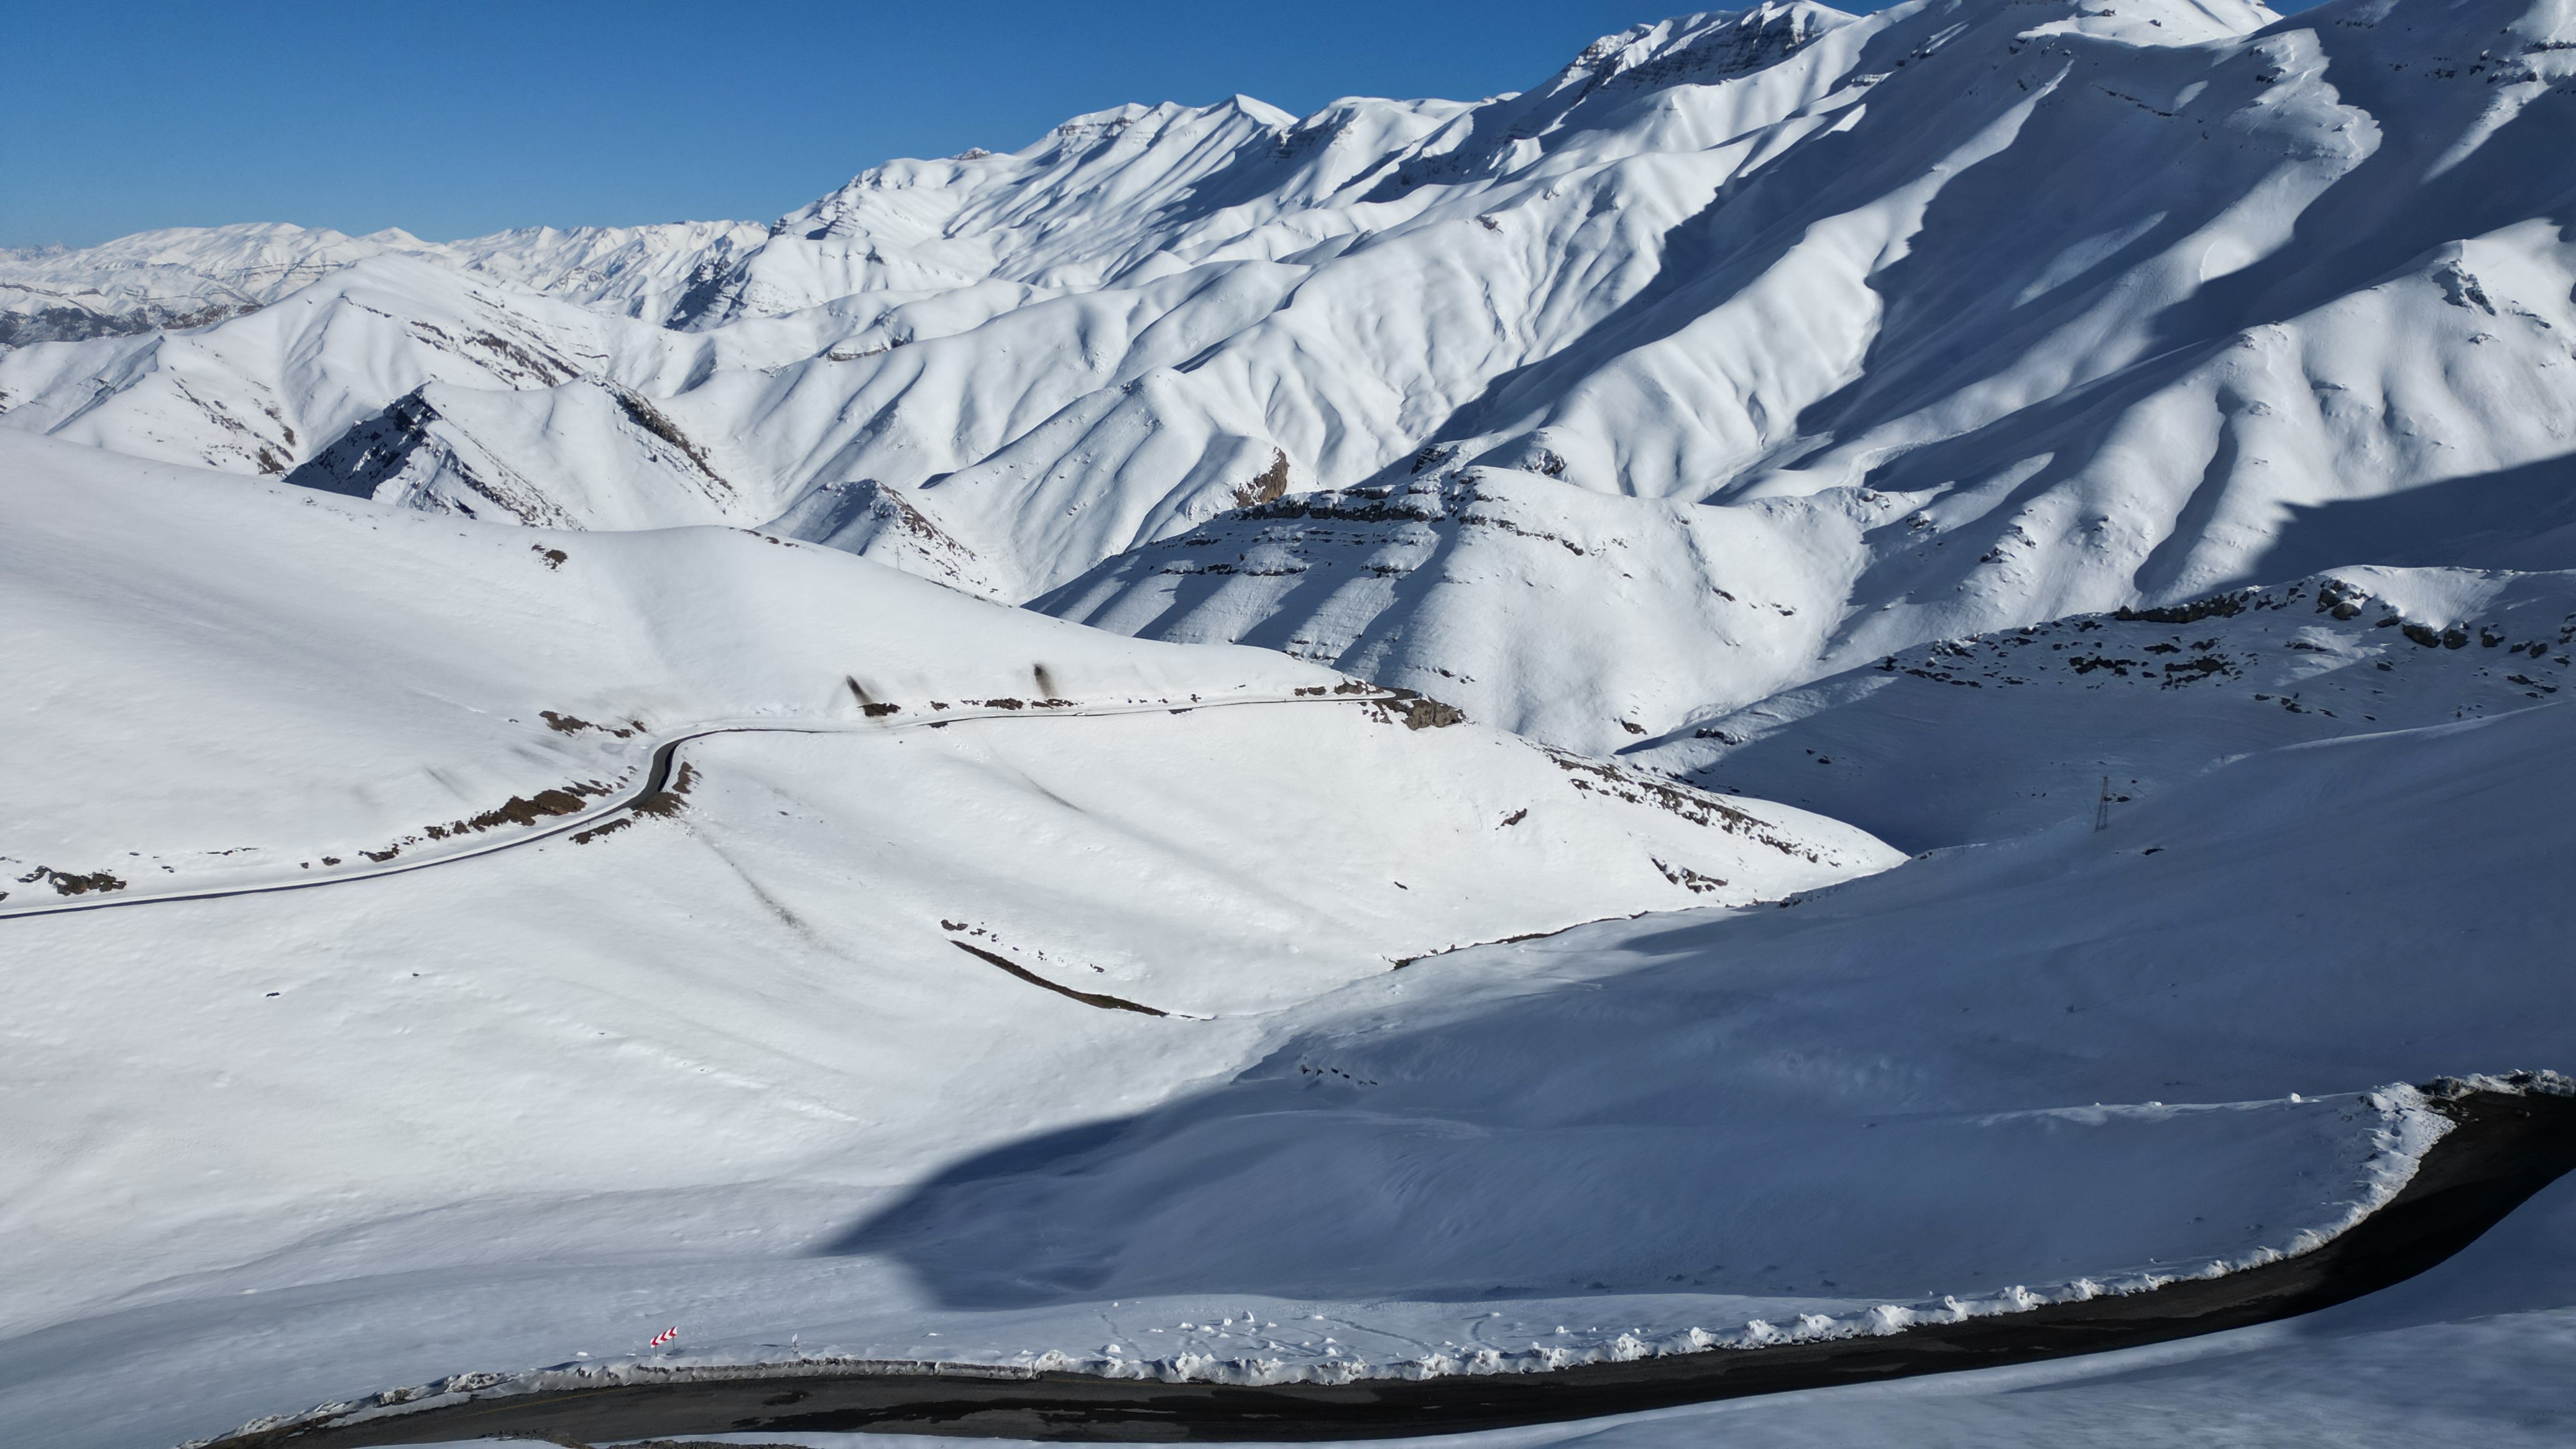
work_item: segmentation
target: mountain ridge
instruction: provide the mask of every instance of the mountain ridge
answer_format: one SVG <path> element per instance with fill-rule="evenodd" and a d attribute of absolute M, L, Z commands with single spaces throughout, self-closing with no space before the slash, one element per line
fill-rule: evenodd
<path fill-rule="evenodd" d="M 2467 521 L 2543 506 L 2576 424 L 2576 258 L 2549 218 L 2576 178 L 2550 128 L 2576 97 L 2576 27 L 2556 0 L 2344 0 L 2288 18 L 2225 0 L 2154 0 L 2117 8 L 1921 0 L 1854 17 L 1803 0 L 1641 25 L 1602 39 L 1532 89 L 1472 103 L 1343 99 L 1301 119 L 1249 99 L 1114 108 L 1071 119 L 1022 151 L 885 163 L 762 229 L 728 223 L 694 252 L 670 231 L 606 293 L 577 260 L 613 240 L 537 232 L 451 245 L 480 259 L 454 282 L 431 255 L 366 257 L 302 291 L 313 315 L 0 353 L 0 421 L 137 453 L 552 526 L 764 525 L 980 592 L 1166 638 L 1332 638 L 1345 666 L 1417 689 L 1469 671 L 1490 684 L 1476 708 L 1576 749 L 1621 747 L 1627 721 L 1652 731 L 1929 641 L 2370 563 L 2564 567 L 2576 560 L 2473 542 Z M 1824 592 L 1752 635 L 1732 625 L 1671 638 L 1696 698 L 1632 698 L 1611 678 L 1565 693 L 1580 653 L 1617 644 L 1611 574 L 1561 579 L 1562 623 L 1478 639 L 1441 624 L 1483 585 L 1403 566 L 1412 602 L 1242 578 L 1181 608 L 1151 561 L 1171 547 L 1224 550 L 1266 491 L 1404 490 L 1419 478 L 1674 535 L 1683 555 L 1740 553 L 1793 517 Z M 371 438 L 410 430 L 419 473 L 352 471 Z M 1682 601 L 1737 591 L 1698 563 L 1638 583 Z M 664 431 L 631 427 L 615 396 L 648 404 Z M 1396 524 L 1347 547 L 1406 552 Z"/>

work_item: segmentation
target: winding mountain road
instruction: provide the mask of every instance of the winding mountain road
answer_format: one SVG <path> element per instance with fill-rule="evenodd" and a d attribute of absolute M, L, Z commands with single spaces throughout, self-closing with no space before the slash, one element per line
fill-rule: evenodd
<path fill-rule="evenodd" d="M 2425 1089 L 2452 1123 L 2394 1199 L 2332 1239 L 2297 1255 L 2214 1277 L 2183 1278 L 2152 1289 L 1950 1321 L 1924 1321 L 1891 1333 L 1702 1351 L 1533 1371 L 1248 1384 L 1127 1378 L 974 1363 L 837 1361 L 541 1374 L 529 1382 L 390 1407 L 345 1405 L 215 1438 L 204 1449 L 368 1449 L 496 1436 L 579 1444 L 720 1434 L 889 1432 L 1111 1442 L 1312 1441 L 1423 1435 L 1571 1420 L 1713 1400 L 2041 1361 L 2152 1344 L 2305 1314 L 2387 1287 L 2443 1262 L 2576 1164 L 2576 1101 L 2557 1080 L 2518 1075 L 2507 1083 L 2440 1081 Z"/>
<path fill-rule="evenodd" d="M 583 831 L 625 815 L 670 785 L 681 745 L 722 734 L 767 733 L 875 735 L 910 729 L 941 728 L 964 722 L 1112 717 L 1258 705 L 1357 704 L 1401 699 L 1394 691 L 1330 694 L 1271 694 L 1060 705 L 1026 704 L 1016 709 L 962 703 L 916 717 L 818 720 L 755 716 L 695 723 L 658 735 L 637 784 L 593 808 L 549 819 L 503 836 L 406 858 L 344 866 L 268 880 L 155 891 L 117 890 L 26 905 L 0 904 L 0 920 L 262 894 L 353 883 L 453 864 Z"/>

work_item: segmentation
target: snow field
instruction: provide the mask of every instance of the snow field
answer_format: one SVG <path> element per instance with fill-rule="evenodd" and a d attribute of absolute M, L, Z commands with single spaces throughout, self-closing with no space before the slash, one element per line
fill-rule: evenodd
<path fill-rule="evenodd" d="M 1451 954 L 1357 981 L 1275 1021 L 1244 1062 L 1107 1122 L 1020 1137 L 890 1194 L 793 1264 L 810 1293 L 793 1342 L 777 1331 L 789 1289 L 757 1265 L 650 1271 L 707 1326 L 670 1363 L 926 1357 L 1213 1378 L 1499 1371 L 1802 1334 L 1885 1332 L 1909 1314 L 1993 1310 L 2295 1252 L 2385 1197 L 2430 1135 L 2405 1088 L 2359 1093 L 2353 1082 L 2428 1080 L 2461 1056 L 2547 1061 L 2576 1039 L 2552 943 L 2567 927 L 2544 842 L 2568 795 L 2565 708 L 2553 704 L 2499 717 L 2254 753 L 2158 797 L 2098 835 L 2081 825 L 1935 858 L 1777 906 L 1592 925 L 1538 941 Z M 476 1294 L 509 1298 L 512 1344 L 544 1339 L 522 1296 L 460 1285 L 427 1298 L 463 1321 Z M 2558 1301 L 2520 1277 L 2542 1318 L 2504 1361 L 2537 1372 Z M 2338 1362 L 2257 1334 L 2211 1350 Z M 348 1337 L 358 1309 L 297 1332 Z M 579 1366 L 569 1352 L 517 1361 Z M 310 1299 L 260 1310 L 311 1315 Z"/>
<path fill-rule="evenodd" d="M 269 1414 L 476 1375 L 621 1373 L 674 1321 L 673 1365 L 896 1357 L 1245 1381 L 1511 1370 L 1895 1327 L 2261 1262 L 2330 1235 L 2394 1191 L 2436 1128 L 2404 1083 L 2576 1061 L 2567 858 L 2576 258 L 2562 232 L 2576 21 L 2556 0 L 2344 0 L 2285 19 L 2233 0 L 1913 0 L 1863 17 L 1796 2 L 1634 27 L 1524 93 L 1475 102 L 1342 100 L 1302 120 L 1245 97 L 1078 116 L 1021 152 L 886 163 L 777 223 L 518 233 L 446 245 L 265 226 L 153 235 L 1 264 L 0 407 L 0 887 L 13 907 L 300 881 L 385 854 L 420 871 L 316 889 L 2 921 L 0 1424 L 66 1449 L 177 1442 Z M 2093 1363 L 1481 1437 L 1492 1442 L 2563 1442 L 2575 1296 L 2564 1184 L 2441 1273 L 2313 1321 Z M 716 723 L 779 728 L 689 741 L 664 799 L 608 817 L 658 743 Z"/>
<path fill-rule="evenodd" d="M 13 729 L 12 889 L 46 901 L 96 869 L 202 886 L 270 883 L 347 840 L 376 841 L 573 779 L 630 780 L 656 735 L 707 718 L 844 732 L 722 735 L 688 743 L 663 808 L 519 848 L 318 890 L 127 906 L 6 922 L 13 1044 L 1 1073 L 19 1148 L 4 1165 L 12 1354 L 30 1374 L 4 1415 L 66 1443 L 215 1430 L 223 1377 L 274 1409 L 282 1332 L 309 1352 L 316 1398 L 349 1378 L 413 1381 L 421 1354 L 569 1356 L 563 1335 L 633 1300 L 758 1302 L 801 1281 L 846 1304 L 912 1302 L 883 1263 L 819 1273 L 807 1254 L 960 1150 L 1137 1109 L 1241 1065 L 1282 1010 L 1420 955 L 1654 909 L 1778 898 L 1897 862 L 1894 851 L 1819 816 L 1708 796 L 1451 719 L 1266 651 L 1147 644 L 992 605 L 845 555 L 730 530 L 564 536 L 448 519 L 28 439 L 7 445 L 12 674 L 37 690 Z M 88 1429 L 53 1417 L 126 1347 L 189 1341 L 220 1318 L 224 1345 Z"/>

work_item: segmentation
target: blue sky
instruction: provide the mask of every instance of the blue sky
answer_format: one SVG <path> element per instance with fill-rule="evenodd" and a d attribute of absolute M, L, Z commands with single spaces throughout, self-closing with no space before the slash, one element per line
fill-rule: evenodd
<path fill-rule="evenodd" d="M 1063 117 L 1129 100 L 1206 102 L 1240 91 L 1302 113 L 1340 94 L 1477 97 L 1538 82 L 1595 37 L 1668 12 L 1650 0 L 1302 0 L 1292 4 L 1162 0 L 1083 4 L 990 0 L 896 4 L 867 0 L 629 0 L 625 3 L 315 0 L 128 3 L 124 0 L 0 0 L 0 245 L 86 244 L 153 227 L 277 219 L 361 233 L 392 225 L 437 240 L 525 225 L 616 224 L 717 217 L 769 220 L 885 158 L 1022 147 Z"/>
<path fill-rule="evenodd" d="M 611 224 L 718 217 L 770 220 L 885 158 L 1022 147 L 1064 117 L 1130 100 L 1208 102 L 1241 91 L 1301 113 L 1343 94 L 1478 96 L 1539 81 L 1596 36 L 1663 13 L 1653 0 L 1297 0 L 1293 4 L 1158 0 L 1081 4 L 765 0 L 491 3 L 271 0 L 131 4 L 123 0 L 0 0 L 0 245 L 88 244 L 149 227 L 279 219 L 358 233 L 393 225 L 436 240 L 531 224 Z"/>

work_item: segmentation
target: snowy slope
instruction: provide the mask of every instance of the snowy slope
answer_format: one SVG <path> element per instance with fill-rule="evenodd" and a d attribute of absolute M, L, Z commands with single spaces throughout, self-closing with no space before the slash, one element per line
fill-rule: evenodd
<path fill-rule="evenodd" d="M 1454 770 L 1491 779 L 1436 812 L 1545 875 L 1556 851 L 1590 852 L 1599 878 L 1522 888 L 1564 922 L 1610 911 L 1568 904 L 1623 878 L 1644 905 L 1770 896 L 1893 858 L 1865 837 L 1825 821 L 1717 801 L 1434 714 L 1404 722 L 1341 677 L 1260 650 L 1147 645 L 978 601 L 836 553 L 744 531 L 688 530 L 590 536 L 537 535 L 134 462 L 41 439 L 0 439 L 9 503 L 10 672 L 35 710 L 5 741 L 21 784 L 0 854 L 16 874 L 131 874 L 132 889 L 310 870 L 325 856 L 440 849 L 423 830 L 556 788 L 578 794 L 634 774 L 654 742 L 699 725 L 748 722 L 892 734 L 956 713 L 1028 715 L 960 728 L 961 738 L 1013 725 L 1076 738 L 1090 725 L 1041 716 L 1269 699 L 1287 714 L 1207 726 L 1258 757 L 1303 739 L 1299 771 L 1341 758 L 1415 762 L 1427 785 Z M 1400 943 L 1400 954 L 1528 928 L 1495 919 Z M 1646 847 L 1614 865 L 1621 831 Z M 1219 793 L 1210 774 L 1186 793 Z M 1141 781 L 1111 793 L 1143 799 Z"/>
<path fill-rule="evenodd" d="M 195 1023 L 155 1081 L 205 1072 L 223 1088 L 175 1095 L 81 1070 L 93 1119 L 134 1126 L 50 1148 L 43 1202 L 73 1206 L 110 1179 L 189 1185 L 184 1234 L 142 1253 L 110 1224 L 52 1222 L 39 1261 L 142 1276 L 294 1226 L 275 1249 L 77 1308 L 0 1346 L 18 1370 L 9 1412 L 66 1444 L 164 1441 L 265 1413 L 475 1370 L 620 1359 L 666 1322 L 685 1325 L 677 1362 L 882 1354 L 1252 1377 L 1555 1362 L 1679 1350 L 1749 1334 L 1865 1331 L 1880 1306 L 1914 1311 L 2293 1250 L 2387 1188 L 2421 1140 L 2403 1094 L 2354 1095 L 2460 1061 L 2553 1061 L 2576 1045 L 2557 941 L 2573 923 L 2550 881 L 2575 792 L 2563 705 L 2252 755 L 2114 821 L 1942 856 L 1778 907 L 1614 923 L 1381 971 L 1267 1022 L 1161 1020 L 1067 1003 L 1004 977 L 940 972 L 937 933 L 906 949 L 886 929 L 911 875 L 895 855 L 830 848 L 838 807 L 804 818 L 820 761 L 727 755 L 684 819 L 715 857 L 669 852 L 679 832 L 511 860 L 460 899 L 434 870 L 387 883 L 374 904 L 326 892 L 96 917 L 28 948 L 80 952 L 99 992 L 61 1000 L 55 1065 L 111 994 L 125 1034 Z M 168 930 L 188 931 L 195 970 L 174 986 L 160 964 Z M 1056 1011 L 998 1039 L 988 1023 L 1018 1002 Z M 223 1212 L 246 1189 L 271 1215 L 255 1232 Z M 938 863 L 939 914 L 975 885 Z M 327 1207 L 294 1194 L 357 1167 Z M 401 1217 L 374 1210 L 387 1196 L 449 1205 Z M 703 868 L 739 868 L 738 909 Z M 251 1151 L 260 1182 L 226 1187 Z M 856 986 L 848 1018 L 816 1012 Z M 453 1077 L 460 1040 L 479 1076 Z"/>
<path fill-rule="evenodd" d="M 285 476 L 292 483 L 432 512 L 560 528 L 644 528 L 724 521 L 744 526 L 762 521 L 770 511 L 746 500 L 703 449 L 651 401 L 611 381 L 584 378 L 556 389 L 508 391 L 432 382 L 415 389 Z M 535 451 L 560 457 L 558 466 L 534 477 L 518 470 Z"/>
<path fill-rule="evenodd" d="M 1854 568 L 1850 556 L 1888 504 L 1835 498 L 1766 500 L 1725 509 L 1572 490 L 1543 475 L 1478 468 L 1394 484 L 1296 495 L 1234 512 L 1182 535 L 1137 548 L 1032 603 L 1034 609 L 1109 630 L 1165 639 L 1259 644 L 1404 687 L 1428 689 L 1520 732 L 1606 754 L 1689 717 L 1753 702 L 1809 678 L 1830 646 Z"/>
<path fill-rule="evenodd" d="M 1131 1109 L 1242 1062 L 1276 1013 L 1420 955 L 1641 911 L 1782 897 L 1899 860 L 1864 834 L 1800 812 L 1697 795 L 1401 701 L 1267 651 L 1146 644 L 985 603 L 846 555 L 732 529 L 564 535 L 456 520 L 20 437 L 1 450 L 3 667 L 22 707 L 0 738 L 14 803 L 1 837 L 0 970 L 21 1003 L 3 1068 L 16 1145 L 0 1183 L 11 1349 L 41 1355 L 149 1305 L 187 1317 L 262 1300 L 208 1280 L 266 1261 L 279 1288 L 364 1275 L 401 1296 L 420 1273 L 537 1274 L 572 1240 L 599 1263 L 659 1261 L 679 1220 L 686 1244 L 811 1241 L 963 1148 Z M 653 743 L 712 722 L 653 811 L 463 859 L 636 778 Z M 152 902 L 155 893 L 330 881 L 390 861 L 422 869 L 283 892 Z"/>
<path fill-rule="evenodd" d="M 2081 617 L 1911 649 L 1631 747 L 1629 758 L 1702 785 L 1777 797 L 1862 825 L 1914 850 L 1991 839 L 2098 813 L 2107 786 L 2113 816 L 2232 757 L 2283 745 L 2491 716 L 2561 696 L 2576 629 L 2576 575 L 2457 570 L 2356 569 L 2275 588 L 2226 593 L 2179 609 Z"/>
<path fill-rule="evenodd" d="M 1711 1298 L 1796 1293 L 1823 1300 L 1805 1311 L 1854 1312 L 1849 1296 L 1938 1294 L 1922 1270 L 2045 1253 L 2056 1233 L 2106 1231 L 2140 1201 L 2165 1234 L 2280 1231 L 2270 1213 L 2185 1225 L 2194 1194 L 2232 1192 L 2208 1131 L 2255 1149 L 2244 1118 L 2167 1105 L 2287 1094 L 2303 1079 L 2425 1076 L 2445 1053 L 2563 1056 L 2576 1036 L 2557 940 L 2568 908 L 2546 881 L 2566 838 L 2568 714 L 2548 705 L 2496 718 L 2257 754 L 2151 803 L 2099 836 L 2082 827 L 1924 863 L 1778 910 L 1690 923 L 1614 924 L 1449 961 L 1350 1007 L 1222 1090 L 1041 1158 L 970 1164 L 871 1228 L 867 1244 L 906 1251 L 959 1306 L 1112 1296 L 1152 1323 L 1153 1294 L 1219 1285 L 1249 1295 L 1336 1297 L 1363 1280 L 1377 1296 L 1444 1302 L 1452 1344 L 1503 1339 L 1475 1322 L 1497 1306 L 1522 1330 L 1579 1312 L 1590 1325 L 1528 1346 L 1612 1351 L 1617 1332 L 1667 1345 L 1734 1306 Z M 2066 1134 L 2019 1145 L 2012 1135 L 2037 1109 Z M 1347 1334 L 1344 1346 L 1399 1361 L 1415 1349 Z M 1178 1224 L 1249 1220 L 1262 1232 L 1188 1234 Z M 1886 1276 L 1873 1279 L 1867 1243 L 1887 1233 Z M 1057 1225 L 1044 1243 L 1013 1249 L 1038 1219 Z M 1341 1225 L 1368 1223 L 1361 1262 Z M 1585 1165 L 1564 1183 L 1534 1163 Z M 1417 1300 L 1411 1336 L 1439 1316 Z M 1348 1075 L 1316 1082 L 1314 1062 Z"/>

